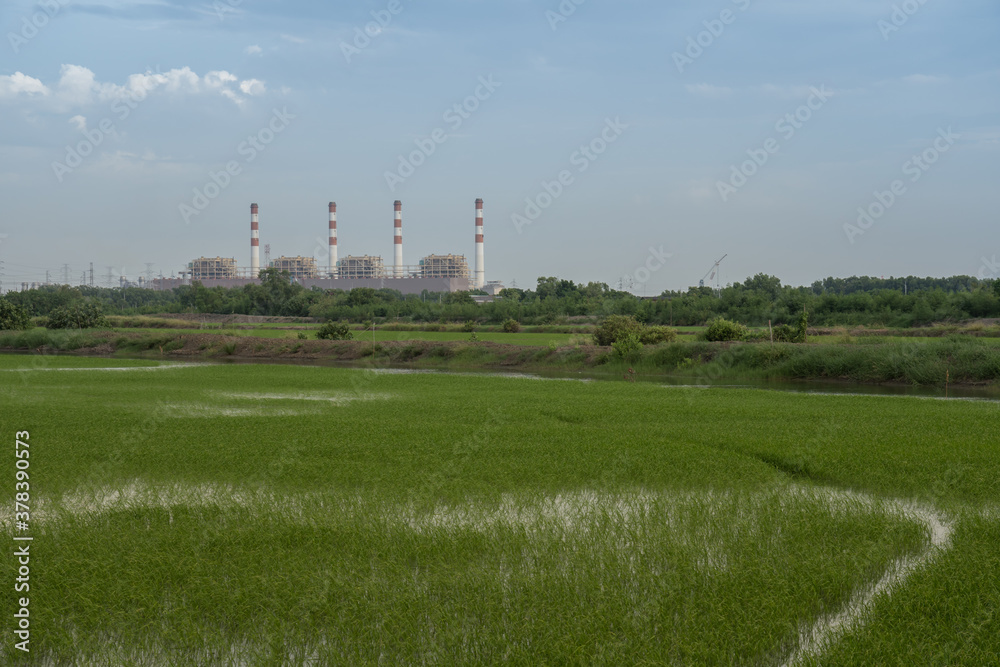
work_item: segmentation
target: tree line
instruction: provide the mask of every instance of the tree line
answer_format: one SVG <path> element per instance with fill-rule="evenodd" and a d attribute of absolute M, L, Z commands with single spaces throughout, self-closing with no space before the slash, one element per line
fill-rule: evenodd
<path fill-rule="evenodd" d="M 756 327 L 769 323 L 795 325 L 801 313 L 808 312 L 810 324 L 821 326 L 847 325 L 916 326 L 937 322 L 1000 317 L 1000 280 L 981 280 L 966 275 L 946 278 L 829 278 L 801 287 L 783 285 L 779 278 L 762 273 L 718 290 L 697 286 L 684 291 L 667 291 L 656 297 L 642 298 L 598 282 L 580 283 L 554 277 L 540 277 L 534 289 L 506 288 L 494 302 L 477 303 L 471 292 L 406 294 L 390 289 L 357 288 L 352 290 L 307 289 L 291 280 L 288 274 L 270 268 L 261 272 L 261 283 L 237 288 L 208 288 L 198 282 L 163 292 L 149 289 L 51 286 L 7 294 L 3 301 L 31 316 L 51 316 L 54 312 L 85 304 L 98 306 L 105 315 L 135 315 L 160 313 L 225 314 L 308 317 L 324 320 L 432 322 L 463 322 L 502 323 L 511 319 L 526 325 L 564 323 L 626 314 L 648 325 L 700 326 L 719 317 Z"/>

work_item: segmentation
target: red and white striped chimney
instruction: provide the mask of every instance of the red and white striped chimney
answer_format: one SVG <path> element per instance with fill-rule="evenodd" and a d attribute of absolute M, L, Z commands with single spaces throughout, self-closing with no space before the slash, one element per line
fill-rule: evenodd
<path fill-rule="evenodd" d="M 255 279 L 259 276 L 260 270 L 259 241 L 259 209 L 258 204 L 252 202 L 251 207 L 251 278 Z"/>
<path fill-rule="evenodd" d="M 483 222 L 483 201 L 481 198 L 476 200 L 476 234 L 475 238 L 476 246 L 475 273 L 473 285 L 475 289 L 482 289 L 485 284 L 484 245 Z"/>
<path fill-rule="evenodd" d="M 329 202 L 329 255 L 330 277 L 337 277 L 338 246 L 337 231 L 336 202 Z"/>
<path fill-rule="evenodd" d="M 402 206 L 401 201 L 397 200 L 394 203 L 395 212 L 394 227 L 394 243 L 395 257 L 394 261 L 395 269 L 395 277 L 399 278 L 403 277 L 402 233 Z"/>

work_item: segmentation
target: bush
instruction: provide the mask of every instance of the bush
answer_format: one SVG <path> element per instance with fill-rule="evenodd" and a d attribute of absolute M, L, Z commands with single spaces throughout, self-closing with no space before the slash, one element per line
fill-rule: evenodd
<path fill-rule="evenodd" d="M 649 326 L 643 328 L 639 336 L 640 342 L 645 345 L 654 345 L 664 343 L 674 342 L 677 337 L 677 331 L 671 328 L 663 326 Z"/>
<path fill-rule="evenodd" d="M 794 342 L 796 335 L 796 331 L 786 324 L 783 324 L 773 327 L 773 339 L 777 342 L 784 342 L 789 343 Z"/>
<path fill-rule="evenodd" d="M 323 340 L 349 340 L 353 339 L 353 335 L 347 322 L 337 322 L 329 321 L 320 327 L 317 333 L 317 338 Z"/>
<path fill-rule="evenodd" d="M 4 298 L 0 298 L 0 330 L 23 330 L 29 328 L 31 324 L 31 319 L 25 309 L 19 305 L 13 303 Z"/>
<path fill-rule="evenodd" d="M 466 321 L 462 327 L 462 331 L 468 333 L 475 332 L 476 328 L 476 323 L 471 320 Z"/>
<path fill-rule="evenodd" d="M 109 326 L 100 307 L 96 304 L 91 303 L 57 308 L 50 313 L 47 325 L 48 329 L 82 329 Z"/>
<path fill-rule="evenodd" d="M 638 335 L 634 333 L 630 333 L 612 343 L 612 349 L 617 357 L 627 362 L 633 363 L 639 360 L 643 346 Z"/>
<path fill-rule="evenodd" d="M 503 322 L 503 331 L 506 333 L 517 333 L 520 331 L 521 327 L 520 323 L 516 320 L 512 319 L 508 319 Z"/>
<path fill-rule="evenodd" d="M 799 319 L 797 327 L 793 328 L 784 324 L 778 326 L 773 329 L 774 340 L 779 342 L 798 343 L 805 343 L 807 339 L 808 317 L 804 311 Z"/>
<path fill-rule="evenodd" d="M 743 340 L 749 332 L 748 328 L 741 324 L 727 320 L 720 317 L 712 321 L 703 333 L 704 339 L 708 341 L 734 341 Z"/>
<path fill-rule="evenodd" d="M 604 319 L 593 332 L 594 342 L 600 346 L 608 346 L 630 335 L 634 335 L 638 338 L 641 334 L 643 327 L 636 319 L 630 316 L 618 315 L 611 315 Z"/>

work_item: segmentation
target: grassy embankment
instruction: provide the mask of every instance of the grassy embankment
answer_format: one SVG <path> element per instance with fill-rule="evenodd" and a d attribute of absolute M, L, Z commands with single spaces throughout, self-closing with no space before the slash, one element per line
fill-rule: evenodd
<path fill-rule="evenodd" d="M 618 375 L 630 367 L 642 374 L 687 377 L 699 382 L 733 379 L 843 380 L 866 383 L 897 383 L 932 386 L 963 384 L 994 384 L 1000 377 L 1000 347 L 994 339 L 965 336 L 925 339 L 854 338 L 834 344 L 709 343 L 683 339 L 675 343 L 645 347 L 638 358 L 622 360 L 609 349 L 592 345 L 588 336 L 563 334 L 531 334 L 477 333 L 478 342 L 471 342 L 469 333 L 376 331 L 373 342 L 369 332 L 357 332 L 354 341 L 324 341 L 298 338 L 298 332 L 269 329 L 214 331 L 189 330 L 53 331 L 37 329 L 25 332 L 0 332 L 0 349 L 41 352 L 60 351 L 88 354 L 144 354 L 158 357 L 326 360 L 354 363 L 372 356 L 384 364 L 404 364 L 416 367 L 594 371 Z"/>
<path fill-rule="evenodd" d="M 0 646 L 6 664 L 306 664 L 418 663 L 779 664 L 797 648 L 801 631 L 842 610 L 900 562 L 924 561 L 803 661 L 819 664 L 988 664 L 1000 651 L 1000 514 L 1000 448 L 995 437 L 998 404 L 900 398 L 808 396 L 744 390 L 669 389 L 638 383 L 585 383 L 278 366 L 160 366 L 158 361 L 1 355 L 3 431 L 30 430 L 32 502 L 31 656 Z M 953 532 L 938 549 L 916 514 L 900 512 L 897 498 L 911 499 L 938 514 Z M 14 581 L 15 561 L 0 558 L 0 580 Z M 0 597 L 0 615 L 12 619 L 14 595 Z M 14 509 L 8 507 L 3 526 L 10 540 Z"/>

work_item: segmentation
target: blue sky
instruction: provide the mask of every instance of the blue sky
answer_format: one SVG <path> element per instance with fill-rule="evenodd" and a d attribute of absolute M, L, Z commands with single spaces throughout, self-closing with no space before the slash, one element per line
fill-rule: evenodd
<path fill-rule="evenodd" d="M 0 9 L 0 192 L 5 212 L 0 221 L 3 286 L 61 276 L 66 263 L 74 283 L 93 261 L 98 276 L 112 270 L 134 279 L 151 263 L 168 276 L 197 256 L 229 256 L 249 265 L 249 203 L 260 203 L 261 237 L 273 255 L 325 255 L 327 202 L 338 202 L 340 254 L 392 256 L 392 203 L 402 199 L 406 264 L 433 252 L 474 255 L 474 199 L 485 199 L 487 279 L 532 287 L 539 275 L 621 284 L 642 295 L 695 285 L 721 255 L 724 284 L 764 271 L 798 285 L 831 275 L 992 275 L 999 250 L 997 173 L 1000 154 L 1000 8 L 993 0 L 897 0 L 656 2 L 580 0 L 384 0 L 349 2 L 250 0 L 124 2 L 120 0 L 7 0 Z"/>

